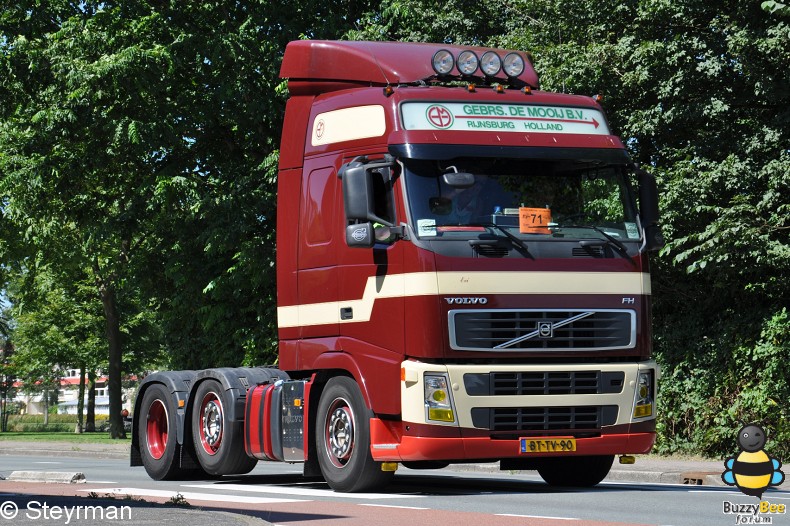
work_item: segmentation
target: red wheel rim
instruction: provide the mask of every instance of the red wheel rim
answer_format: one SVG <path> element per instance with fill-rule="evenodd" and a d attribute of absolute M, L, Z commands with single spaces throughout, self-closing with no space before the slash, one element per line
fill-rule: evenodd
<path fill-rule="evenodd" d="M 221 401 L 216 393 L 212 392 L 207 392 L 201 403 L 200 410 L 200 424 L 199 428 L 200 440 L 203 448 L 206 453 L 213 456 L 218 452 L 221 446 L 223 431 L 223 409 Z"/>
<path fill-rule="evenodd" d="M 146 434 L 148 451 L 151 457 L 157 460 L 161 459 L 166 450 L 168 435 L 168 418 L 167 411 L 162 401 L 157 399 L 150 405 L 147 416 Z"/>

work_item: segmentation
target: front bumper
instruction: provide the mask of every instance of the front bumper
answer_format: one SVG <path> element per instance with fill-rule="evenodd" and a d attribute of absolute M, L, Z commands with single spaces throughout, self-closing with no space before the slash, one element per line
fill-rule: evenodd
<path fill-rule="evenodd" d="M 374 460 L 392 462 L 425 461 L 491 461 L 509 458 L 527 458 L 528 455 L 520 453 L 520 439 L 497 439 L 485 436 L 460 437 L 441 437 L 406 435 L 401 433 L 404 429 L 404 423 L 384 421 L 373 417 L 370 422 L 371 438 L 371 453 Z M 562 453 L 563 456 L 572 455 L 586 456 L 591 455 L 638 454 L 648 453 L 656 440 L 655 431 L 608 434 L 595 437 L 576 439 L 577 451 L 569 453 Z M 539 453 L 541 457 L 554 456 L 549 453 Z"/>
<path fill-rule="evenodd" d="M 376 461 L 448 460 L 452 461 L 491 460 L 529 457 L 520 452 L 520 438 L 574 437 L 577 449 L 572 452 L 536 454 L 540 456 L 639 454 L 648 452 L 655 441 L 655 413 L 645 417 L 634 417 L 634 406 L 640 373 L 652 369 L 654 378 L 658 378 L 658 368 L 653 361 L 622 363 L 579 364 L 483 365 L 431 364 L 409 360 L 402 362 L 401 403 L 401 420 L 371 419 L 371 454 Z M 446 376 L 453 417 L 453 422 L 436 422 L 429 420 L 425 396 L 424 377 Z M 656 385 L 653 381 L 651 400 L 655 400 Z"/>

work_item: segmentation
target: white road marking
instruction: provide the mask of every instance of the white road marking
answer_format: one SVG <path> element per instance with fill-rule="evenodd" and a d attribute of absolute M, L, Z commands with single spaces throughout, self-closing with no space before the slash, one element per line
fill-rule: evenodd
<path fill-rule="evenodd" d="M 540 519 L 561 520 L 576 521 L 582 519 L 576 518 L 548 516 L 524 515 L 518 514 L 495 514 L 496 516 L 511 517 L 527 518 Z"/>
<path fill-rule="evenodd" d="M 374 504 L 366 504 L 362 503 L 364 504 L 359 504 L 360 506 L 375 507 L 394 508 L 399 509 L 422 510 L 426 510 L 430 508 L 423 507 L 401 506 L 394 505 Z"/>
<path fill-rule="evenodd" d="M 253 497 L 230 495 L 215 493 L 180 492 L 174 491 L 136 488 L 113 488 L 109 489 L 95 488 L 94 489 L 78 490 L 81 492 L 90 492 L 125 496 L 144 497 L 153 497 L 170 499 L 180 495 L 184 500 L 191 501 L 230 502 L 249 504 L 263 504 L 305 502 L 305 500 L 276 498 Z"/>
<path fill-rule="evenodd" d="M 235 491 L 290 495 L 316 497 L 341 498 L 360 500 L 375 500 L 412 498 L 422 498 L 426 495 L 400 494 L 368 493 L 338 493 L 331 490 L 322 489 L 302 488 L 287 486 L 265 485 L 221 484 L 187 484 L 180 487 L 231 491 Z"/>

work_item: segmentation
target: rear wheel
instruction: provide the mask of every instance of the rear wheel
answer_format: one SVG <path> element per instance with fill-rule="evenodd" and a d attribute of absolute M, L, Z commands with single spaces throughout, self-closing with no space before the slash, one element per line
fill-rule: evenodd
<path fill-rule="evenodd" d="M 183 474 L 178 465 L 176 431 L 176 416 L 175 404 L 170 393 L 160 384 L 153 384 L 144 393 L 141 408 L 138 414 L 137 430 L 143 464 L 149 476 L 156 480 L 163 480 L 176 478 Z"/>
<path fill-rule="evenodd" d="M 587 456 L 567 457 L 547 458 L 542 460 L 538 468 L 538 472 L 545 482 L 553 486 L 570 487 L 589 487 L 594 486 L 603 480 L 609 472 L 614 459 L 613 455 L 605 456 Z"/>
<path fill-rule="evenodd" d="M 192 411 L 191 428 L 196 453 L 199 463 L 206 472 L 212 475 L 237 474 L 245 474 L 253 469 L 257 460 L 246 455 L 243 440 L 243 423 L 230 421 L 226 409 L 233 400 L 227 400 L 227 396 L 220 383 L 214 380 L 207 380 L 199 385 L 194 395 L 195 404 Z"/>
<path fill-rule="evenodd" d="M 394 473 L 381 471 L 381 463 L 374 461 L 370 453 L 370 420 L 372 413 L 367 407 L 358 386 L 353 379 L 346 377 L 336 377 L 329 381 L 321 395 L 317 413 L 316 438 L 317 455 L 322 474 L 327 482 L 334 490 L 342 492 L 360 492 L 376 490 L 388 484 Z"/>

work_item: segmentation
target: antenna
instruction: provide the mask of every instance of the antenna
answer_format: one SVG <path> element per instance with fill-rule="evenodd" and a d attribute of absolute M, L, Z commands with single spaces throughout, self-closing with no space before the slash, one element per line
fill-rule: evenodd
<path fill-rule="evenodd" d="M 365 46 L 368 47 L 369 52 L 376 64 L 385 80 L 388 85 L 392 84 L 390 80 L 387 77 L 385 72 L 381 66 L 378 60 L 377 56 L 369 46 Z"/>

